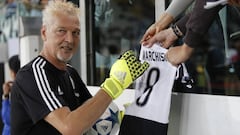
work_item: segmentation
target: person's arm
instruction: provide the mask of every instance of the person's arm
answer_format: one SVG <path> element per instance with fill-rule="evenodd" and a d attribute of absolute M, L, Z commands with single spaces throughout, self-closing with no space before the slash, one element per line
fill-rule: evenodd
<path fill-rule="evenodd" d="M 191 15 L 191 11 L 190 13 L 186 14 L 178 20 L 175 24 L 179 29 L 184 36 L 186 33 L 186 25 Z"/>
<path fill-rule="evenodd" d="M 1 113 L 2 119 L 5 125 L 6 124 L 10 125 L 10 102 L 9 98 L 12 84 L 14 82 L 10 81 L 7 81 L 9 82 L 5 82 L 3 85 L 3 89 L 2 100 L 2 106 Z"/>
<path fill-rule="evenodd" d="M 52 125 L 60 132 L 63 134 L 67 134 L 76 135 L 83 134 L 87 129 L 91 127 L 94 123 L 101 115 L 112 101 L 112 98 L 102 89 L 100 89 L 98 93 L 81 106 L 76 109 L 77 110 L 72 111 L 67 107 L 63 107 L 54 111 L 47 115 L 48 116 L 44 119 Z"/>
<path fill-rule="evenodd" d="M 9 97 L 7 97 L 3 95 L 2 100 L 2 105 L 1 112 L 2 120 L 4 124 L 10 125 L 10 102 Z"/>
<path fill-rule="evenodd" d="M 141 44 L 146 41 L 150 39 L 152 37 L 157 33 L 161 31 L 170 25 L 170 23 L 186 9 L 193 1 L 194 0 L 173 0 L 168 7 L 165 12 L 161 14 L 158 20 L 148 28 L 140 41 Z"/>
<path fill-rule="evenodd" d="M 156 42 L 157 42 L 161 43 L 162 47 L 167 48 L 168 48 L 180 37 L 184 36 L 184 35 L 186 32 L 186 24 L 191 15 L 191 11 L 190 13 L 186 14 L 177 21 L 174 25 L 174 27 L 171 27 L 168 28 L 159 32 L 149 39 L 145 41 L 142 42 L 142 45 L 149 47 L 150 47 Z M 178 33 L 178 37 L 176 34 L 176 31 Z M 175 28 L 175 29 L 175 33 L 173 29 L 173 28 Z"/>
<path fill-rule="evenodd" d="M 186 10 L 185 9 L 195 0 L 173 0 L 170 4 L 166 10 L 166 14 L 167 13 L 173 16 L 173 18 L 177 18 L 181 13 L 184 13 L 182 12 Z"/>
<path fill-rule="evenodd" d="M 90 128 L 106 109 L 113 99 L 116 99 L 123 91 L 125 89 L 143 73 L 149 66 L 147 62 L 142 63 L 135 57 L 133 51 L 127 51 L 113 64 L 111 69 L 109 78 L 106 79 L 101 86 L 101 89 L 97 93 L 97 94 L 88 100 L 82 105 L 72 112 L 68 107 L 63 107 L 53 111 L 48 114 L 45 118 L 45 120 L 56 128 L 60 132 L 65 135 L 69 134 L 70 135 L 76 135 L 83 134 L 86 130 Z"/>
<path fill-rule="evenodd" d="M 219 11 L 223 6 L 220 5 L 216 7 L 209 9 L 204 9 L 204 5 L 206 4 L 206 0 L 196 0 L 196 2 L 190 17 L 187 23 L 186 24 L 186 33 L 184 39 L 185 44 L 189 45 L 190 47 L 194 48 L 198 46 L 201 46 L 201 42 L 204 36 L 207 32 L 209 28 L 218 14 Z"/>
<path fill-rule="evenodd" d="M 217 16 L 219 11 L 223 6 L 220 6 L 222 5 L 209 9 L 204 9 L 204 6 L 206 2 L 206 0 L 196 0 L 195 6 L 194 7 L 185 26 L 186 26 L 186 32 L 184 38 L 183 37 L 184 44 L 180 46 L 172 47 L 171 47 L 167 53 L 168 60 L 174 65 L 178 65 L 180 63 L 184 62 L 188 59 L 189 59 L 194 50 L 195 47 L 200 47 L 202 43 L 202 40 L 205 34 L 208 30 L 210 26 L 214 20 L 216 16 Z M 184 30 L 185 29 L 180 27 L 180 29 L 184 31 Z"/>
<path fill-rule="evenodd" d="M 189 59 L 192 54 L 194 50 L 195 49 L 191 47 L 184 43 L 183 45 L 172 47 L 171 46 L 166 54 L 167 60 L 172 64 L 176 66 L 179 64 L 184 62 Z"/>
<path fill-rule="evenodd" d="M 142 44 L 150 39 L 158 32 L 164 29 L 174 20 L 173 16 L 165 12 L 159 17 L 159 20 L 153 24 L 147 29 L 142 38 L 140 41 L 141 45 Z"/>
<path fill-rule="evenodd" d="M 228 0 L 228 4 L 231 5 L 236 6 L 240 6 L 240 0 Z"/>
<path fill-rule="evenodd" d="M 173 44 L 178 38 L 176 34 L 174 32 L 172 28 L 170 26 L 170 28 L 163 30 L 156 34 L 150 39 L 146 41 L 145 41 L 141 44 L 148 47 L 152 47 L 153 44 L 157 42 L 158 44 L 159 42 L 161 46 L 165 48 L 167 48 Z"/>

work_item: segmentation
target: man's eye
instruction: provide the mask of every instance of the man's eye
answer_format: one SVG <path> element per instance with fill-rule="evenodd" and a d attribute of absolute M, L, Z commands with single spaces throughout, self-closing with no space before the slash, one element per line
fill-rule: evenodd
<path fill-rule="evenodd" d="M 61 29 L 57 30 L 58 35 L 59 34 L 63 34 L 66 33 L 66 30 L 62 29 Z"/>
<path fill-rule="evenodd" d="M 75 36 L 79 36 L 80 35 L 80 31 L 74 31 L 73 34 Z"/>

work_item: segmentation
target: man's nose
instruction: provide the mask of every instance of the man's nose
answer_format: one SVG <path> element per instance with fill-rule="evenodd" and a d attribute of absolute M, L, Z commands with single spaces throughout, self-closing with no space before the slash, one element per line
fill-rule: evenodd
<path fill-rule="evenodd" d="M 72 32 L 67 32 L 65 39 L 65 41 L 69 42 L 70 43 L 74 42 L 73 41 L 73 37 Z"/>

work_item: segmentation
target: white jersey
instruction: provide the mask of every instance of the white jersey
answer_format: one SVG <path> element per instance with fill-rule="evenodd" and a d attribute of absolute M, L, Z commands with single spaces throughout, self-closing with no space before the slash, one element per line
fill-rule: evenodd
<path fill-rule="evenodd" d="M 140 54 L 140 61 L 147 61 L 151 66 L 145 71 L 143 75 L 136 80 L 135 95 L 135 99 L 133 103 L 129 106 L 126 109 L 125 115 L 133 116 L 153 121 L 160 123 L 166 124 L 170 121 L 168 119 L 170 110 L 171 96 L 173 86 L 175 78 L 177 67 L 174 66 L 166 60 L 165 55 L 168 49 L 162 48 L 159 44 L 155 44 L 150 48 L 142 46 Z"/>

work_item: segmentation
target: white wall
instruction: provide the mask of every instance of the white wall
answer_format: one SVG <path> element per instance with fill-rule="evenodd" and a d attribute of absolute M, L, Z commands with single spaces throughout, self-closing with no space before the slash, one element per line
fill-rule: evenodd
<path fill-rule="evenodd" d="M 201 94 L 194 94 L 172 93 L 172 100 L 170 116 L 169 128 L 168 135 L 240 135 L 240 97 L 228 96 L 207 95 Z M 123 92 L 123 94 L 117 99 L 113 101 L 119 106 L 120 110 L 124 110 L 123 104 L 131 102 L 134 100 L 134 90 L 128 89 Z M 99 89 L 99 87 L 92 87 L 88 87 L 92 94 L 95 94 Z"/>
<path fill-rule="evenodd" d="M 125 110 L 124 105 L 125 104 L 133 102 L 134 100 L 135 93 L 134 90 L 130 89 L 126 89 L 118 98 L 113 101 L 113 102 L 117 104 L 120 110 Z M 90 92 L 90 93 L 94 95 L 100 88 L 98 87 L 92 86 L 88 86 L 88 88 Z"/>
<path fill-rule="evenodd" d="M 240 135 L 240 97 L 228 96 L 207 95 L 201 94 L 186 94 L 176 93 L 172 95 L 172 101 L 170 117 L 169 135 Z"/>

